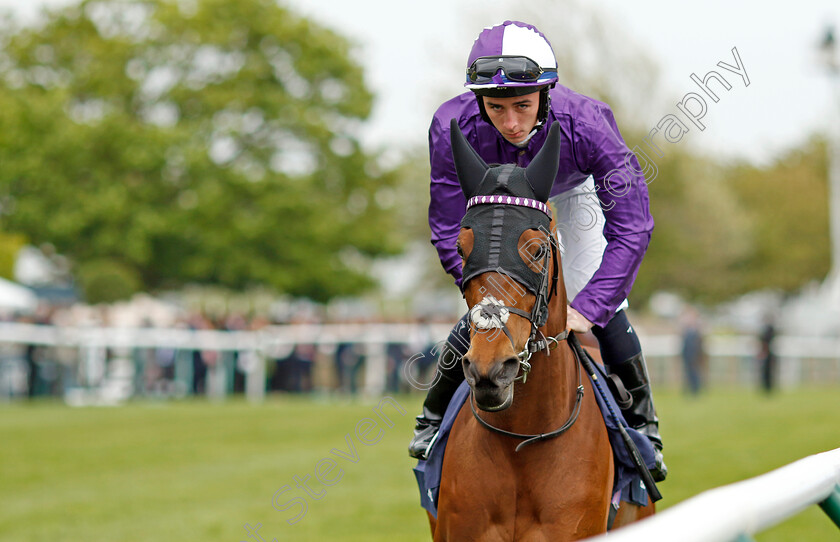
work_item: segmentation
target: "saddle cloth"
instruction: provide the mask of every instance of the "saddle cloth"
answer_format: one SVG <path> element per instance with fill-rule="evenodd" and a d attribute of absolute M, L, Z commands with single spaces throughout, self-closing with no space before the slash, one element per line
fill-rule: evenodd
<path fill-rule="evenodd" d="M 421 506 L 436 518 L 438 497 L 441 478 L 444 454 L 450 431 L 459 412 L 469 396 L 469 387 L 465 380 L 457 390 L 449 404 L 441 424 L 440 432 L 431 449 L 426 460 L 419 460 L 414 471 L 421 497 Z M 645 506 L 648 500 L 647 492 L 641 478 L 638 474 L 616 426 L 608 412 L 604 400 L 593 386 L 592 388 L 606 425 L 615 463 L 615 473 L 612 503 L 617 506 L 619 500 Z M 652 468 L 655 464 L 654 448 L 648 438 L 627 425 L 614 398 L 610 394 L 607 398 L 638 449 L 647 467 Z M 607 381 L 602 365 L 595 363 L 602 382 Z M 539 442 L 531 446 L 540 446 Z"/>

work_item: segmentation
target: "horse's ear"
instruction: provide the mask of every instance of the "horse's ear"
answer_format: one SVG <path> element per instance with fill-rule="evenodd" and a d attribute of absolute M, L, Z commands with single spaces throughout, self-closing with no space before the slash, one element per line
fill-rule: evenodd
<path fill-rule="evenodd" d="M 559 165 L 559 156 L 561 143 L 559 123 L 555 121 L 552 125 L 544 145 L 526 169 L 526 176 L 534 191 L 536 198 L 543 202 L 547 201 L 556 177 Z"/>
<path fill-rule="evenodd" d="M 452 118 L 450 124 L 450 137 L 454 163 L 459 182 L 466 197 L 468 198 L 472 197 L 483 179 L 485 174 L 489 167 L 473 148 L 462 133 L 456 119 Z"/>

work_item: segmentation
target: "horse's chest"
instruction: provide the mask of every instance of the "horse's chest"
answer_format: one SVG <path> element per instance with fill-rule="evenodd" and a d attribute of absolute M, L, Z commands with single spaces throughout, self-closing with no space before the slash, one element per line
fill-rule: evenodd
<path fill-rule="evenodd" d="M 472 526 L 483 525 L 490 532 L 494 532 L 503 526 L 510 531 L 515 531 L 518 524 L 536 527 L 538 531 L 544 531 L 543 526 L 566 523 L 565 518 L 570 507 L 585 501 L 591 497 L 593 487 L 591 483 L 580 483 L 558 464 L 561 454 L 544 455 L 523 450 L 518 458 L 510 459 L 500 453 L 485 455 L 478 449 L 469 454 L 459 455 L 467 460 L 445 461 L 443 480 L 439 509 L 442 514 L 449 514 L 460 519 L 470 517 Z M 546 443 L 542 446 L 551 447 L 553 443 Z"/>
<path fill-rule="evenodd" d="M 593 483 L 593 479 L 606 481 L 611 477 L 609 448 L 607 443 L 602 453 L 593 448 L 591 436 L 573 446 L 563 439 L 542 442 L 515 452 L 506 437 L 492 435 L 465 418 L 459 432 L 453 430 L 445 457 L 439 505 L 439 525 L 450 535 L 435 540 L 527 541 L 560 540 L 576 540 L 605 530 L 610 484 Z M 574 429 L 590 429 L 582 426 Z"/>

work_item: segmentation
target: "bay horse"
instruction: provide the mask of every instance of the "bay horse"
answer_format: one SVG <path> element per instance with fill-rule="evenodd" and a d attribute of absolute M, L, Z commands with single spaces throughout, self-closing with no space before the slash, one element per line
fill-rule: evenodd
<path fill-rule="evenodd" d="M 469 204 L 456 245 L 463 260 L 463 293 L 470 311 L 470 347 L 461 361 L 471 393 L 453 425 L 444 456 L 436 519 L 428 514 L 434 541 L 562 541 L 583 539 L 607 531 L 615 467 L 607 431 L 588 378 L 566 341 L 566 294 L 551 212 L 546 203 L 557 172 L 560 141 L 558 125 L 552 126 L 544 146 L 526 169 L 512 165 L 488 166 L 472 148 L 453 119 L 450 127 L 455 168 Z M 654 513 L 652 502 L 643 508 L 623 503 L 614 527 Z"/>

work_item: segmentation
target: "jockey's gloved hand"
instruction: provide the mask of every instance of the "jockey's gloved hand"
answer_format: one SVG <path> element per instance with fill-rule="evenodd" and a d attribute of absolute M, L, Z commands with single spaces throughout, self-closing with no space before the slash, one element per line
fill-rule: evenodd
<path fill-rule="evenodd" d="M 578 333 L 586 333 L 591 329 L 594 324 L 576 310 L 570 306 L 567 306 L 567 322 L 566 329 L 574 331 Z"/>

